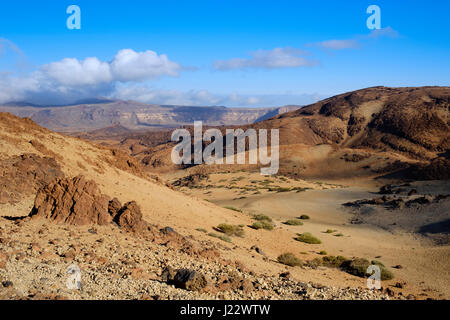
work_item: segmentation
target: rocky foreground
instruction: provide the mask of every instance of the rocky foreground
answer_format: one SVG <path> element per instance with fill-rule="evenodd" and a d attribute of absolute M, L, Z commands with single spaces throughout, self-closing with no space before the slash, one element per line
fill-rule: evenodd
<path fill-rule="evenodd" d="M 59 178 L 39 190 L 29 215 L 24 217 L 4 217 L 0 224 L 0 299 L 209 299 L 389 299 L 390 290 L 371 290 L 356 288 L 337 288 L 295 281 L 288 271 L 276 276 L 256 273 L 246 268 L 240 261 L 224 260 L 219 252 L 228 248 L 220 245 L 185 237 L 170 227 L 151 225 L 144 221 L 138 203 L 130 202 L 123 205 L 118 201 L 100 193 L 95 183 L 80 176 L 70 179 Z M 397 298 L 415 298 L 409 297 L 397 296 Z"/>

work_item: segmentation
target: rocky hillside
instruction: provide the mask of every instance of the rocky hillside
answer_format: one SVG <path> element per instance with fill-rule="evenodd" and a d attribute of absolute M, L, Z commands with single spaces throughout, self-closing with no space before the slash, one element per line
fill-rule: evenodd
<path fill-rule="evenodd" d="M 264 120 L 285 112 L 291 111 L 299 108 L 299 106 L 288 106 L 273 108 L 229 108 L 217 106 L 206 107 L 186 106 L 174 106 L 154 105 L 128 101 L 100 101 L 93 103 L 85 103 L 67 106 L 55 106 L 51 107 L 28 105 L 24 103 L 12 103 L 0 107 L 0 112 L 9 112 L 21 117 L 28 117 L 40 125 L 52 130 L 68 132 L 87 131 L 108 127 L 119 123 L 129 129 L 143 129 L 151 127 L 172 126 L 191 124 L 196 120 L 200 120 L 209 125 L 242 125 Z"/>
<path fill-rule="evenodd" d="M 397 88 L 375 87 L 338 95 L 292 112 L 277 116 L 256 126 L 258 127 L 277 128 L 281 130 L 280 144 L 287 144 L 303 143 L 309 145 L 315 145 L 324 143 L 352 148 L 369 148 L 377 150 L 392 150 L 419 159 L 431 159 L 440 153 L 445 153 L 450 146 L 450 87 Z"/>
<path fill-rule="evenodd" d="M 384 176 L 417 180 L 424 179 L 448 179 L 450 172 L 449 150 L 450 146 L 450 87 L 398 88 L 375 87 L 341 94 L 294 111 L 281 114 L 267 120 L 245 126 L 244 128 L 267 129 L 280 129 L 280 144 L 281 172 L 289 175 L 309 177 L 347 178 L 357 176 Z M 166 167 L 172 169 L 168 151 L 174 144 L 161 145 L 164 139 L 169 139 L 170 135 L 151 133 L 138 138 L 121 140 L 122 144 L 145 165 L 151 165 L 157 170 L 162 170 Z M 151 144 L 152 139 L 158 142 L 156 146 Z M 223 131 L 229 126 L 219 127 Z"/>
<path fill-rule="evenodd" d="M 384 299 L 394 294 L 390 291 L 370 291 L 364 288 L 365 279 L 338 268 L 319 269 L 306 262 L 317 257 L 316 250 L 293 239 L 295 235 L 289 228 L 281 226 L 271 235 L 247 226 L 254 222 L 248 214 L 227 209 L 171 189 L 158 179 L 147 176 L 132 158 L 116 150 L 98 146 L 83 140 L 52 132 L 27 119 L 22 119 L 9 114 L 0 113 L 0 160 L 2 164 L 2 181 L 0 192 L 5 200 L 0 206 L 0 299 L 68 299 L 187 299 Z M 289 262 L 280 263 L 278 257 L 287 251 L 306 252 L 302 257 L 306 263 L 289 267 Z M 74 272 L 74 268 L 80 268 L 82 276 L 79 289 L 67 288 L 67 277 Z M 222 228 L 228 225 L 232 227 L 241 226 L 242 232 L 227 236 Z"/>

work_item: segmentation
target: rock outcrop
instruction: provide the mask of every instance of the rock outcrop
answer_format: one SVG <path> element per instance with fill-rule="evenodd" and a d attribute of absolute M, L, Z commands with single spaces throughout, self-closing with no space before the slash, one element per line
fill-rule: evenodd
<path fill-rule="evenodd" d="M 51 183 L 39 189 L 30 216 L 34 218 L 36 217 L 49 219 L 59 223 L 63 223 L 75 225 L 85 225 L 92 224 L 105 225 L 111 222 L 112 218 L 108 211 L 109 197 L 100 193 L 97 185 L 93 180 L 88 180 L 83 176 L 78 176 L 71 179 L 58 179 Z"/>
<path fill-rule="evenodd" d="M 27 196 L 34 194 L 40 188 L 49 183 L 56 178 L 60 178 L 64 177 L 64 173 L 62 172 L 61 168 L 55 159 L 50 157 L 44 157 L 34 154 L 21 154 L 23 155 L 13 157 L 0 161 L 0 204 L 18 202 Z"/>
<path fill-rule="evenodd" d="M 142 219 L 142 213 L 137 203 L 132 201 L 122 205 L 117 198 L 111 199 L 106 195 L 102 194 L 94 180 L 88 180 L 83 176 L 78 176 L 71 179 L 58 179 L 40 189 L 37 194 L 33 208 L 30 214 L 31 218 L 44 218 L 52 220 L 58 223 L 63 223 L 75 225 L 87 225 L 91 224 L 104 225 L 114 222 L 120 227 L 127 231 L 137 233 L 141 233 L 149 229 L 149 225 Z"/>
<path fill-rule="evenodd" d="M 138 233 L 140 233 L 148 229 L 148 225 L 142 218 L 142 214 L 140 208 L 135 201 L 132 201 L 127 203 L 117 211 L 117 214 L 112 218 L 119 226 L 127 231 Z"/>

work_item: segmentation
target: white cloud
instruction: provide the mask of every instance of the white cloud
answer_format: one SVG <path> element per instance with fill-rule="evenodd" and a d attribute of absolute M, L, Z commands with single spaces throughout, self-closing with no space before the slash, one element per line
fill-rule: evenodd
<path fill-rule="evenodd" d="M 166 76 L 178 76 L 178 71 L 184 69 L 177 63 L 172 61 L 164 54 L 159 55 L 153 51 L 137 52 L 130 49 L 119 50 L 111 62 L 100 60 L 96 57 L 89 57 L 83 60 L 79 60 L 75 58 L 67 58 L 46 64 L 26 76 L 4 73 L 0 80 L 0 103 L 18 100 L 28 100 L 33 103 L 52 104 L 60 104 L 69 103 L 80 99 L 108 95 L 112 93 L 118 83 L 135 82 Z M 12 47 L 12 43 L 0 38 L 0 50 L 6 46 L 20 52 L 20 48 Z"/>
<path fill-rule="evenodd" d="M 170 61 L 165 54 L 158 55 L 155 51 L 136 52 L 130 49 L 123 49 L 118 52 L 111 64 L 111 70 L 116 80 L 125 82 L 128 81 L 139 81 L 166 75 L 171 76 L 178 76 L 178 71 L 183 68 L 178 63 Z"/>
<path fill-rule="evenodd" d="M 247 59 L 243 58 L 236 58 L 228 60 L 217 60 L 214 64 L 215 69 L 223 71 L 228 70 L 255 68 L 266 69 L 289 68 L 311 66 L 316 65 L 318 61 L 312 61 L 302 57 L 307 54 L 304 50 L 296 49 L 287 47 L 285 48 L 277 48 L 270 50 L 260 50 L 249 53 L 251 57 Z"/>
<path fill-rule="evenodd" d="M 324 41 L 317 44 L 318 46 L 323 48 L 325 49 L 336 50 L 340 50 L 353 48 L 357 48 L 359 45 L 357 41 L 355 40 L 327 40 L 329 41 Z"/>
<path fill-rule="evenodd" d="M 42 66 L 38 72 L 44 77 L 47 77 L 55 82 L 59 85 L 68 86 L 73 86 L 96 85 L 106 83 L 113 81 L 109 63 L 105 62 L 101 62 L 98 58 L 93 57 L 87 58 L 81 61 L 73 58 L 68 58 Z"/>
<path fill-rule="evenodd" d="M 306 46 L 314 46 L 319 47 L 323 49 L 330 50 L 356 49 L 361 47 L 361 42 L 368 40 L 375 40 L 384 37 L 392 38 L 396 38 L 400 35 L 398 32 L 390 27 L 386 27 L 381 29 L 373 30 L 368 34 L 364 35 L 358 35 L 351 39 L 346 39 L 340 40 L 336 39 L 319 42 L 313 44 L 309 44 Z"/>
<path fill-rule="evenodd" d="M 381 37 L 395 38 L 399 37 L 399 35 L 398 31 L 395 30 L 389 26 L 388 27 L 380 29 L 373 30 L 367 37 L 368 38 L 377 39 Z"/>
<path fill-rule="evenodd" d="M 24 56 L 23 52 L 20 49 L 16 44 L 9 40 L 5 38 L 0 38 L 0 56 L 5 53 L 8 49 L 13 51 L 15 53 L 20 56 Z"/>

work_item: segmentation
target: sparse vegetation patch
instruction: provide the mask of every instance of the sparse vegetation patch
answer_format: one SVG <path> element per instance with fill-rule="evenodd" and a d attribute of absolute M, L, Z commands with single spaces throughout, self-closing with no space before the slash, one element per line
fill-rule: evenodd
<path fill-rule="evenodd" d="M 302 261 L 295 256 L 294 254 L 290 253 L 284 253 L 277 257 L 278 262 L 283 263 L 281 264 L 287 265 L 292 267 L 296 266 L 300 266 L 302 265 Z"/>
<path fill-rule="evenodd" d="M 311 233 L 306 232 L 302 234 L 298 234 L 298 235 L 295 239 L 295 240 L 309 244 L 320 244 L 322 243 L 321 240 L 312 235 Z"/>
<path fill-rule="evenodd" d="M 291 219 L 284 222 L 284 224 L 294 226 L 299 226 L 303 225 L 303 222 L 299 219 Z"/>
<path fill-rule="evenodd" d="M 244 231 L 242 227 L 234 225 L 224 223 L 219 225 L 214 229 L 217 231 L 225 234 L 228 236 L 234 236 L 243 237 L 244 235 Z"/>

